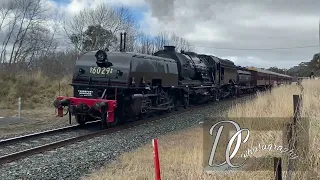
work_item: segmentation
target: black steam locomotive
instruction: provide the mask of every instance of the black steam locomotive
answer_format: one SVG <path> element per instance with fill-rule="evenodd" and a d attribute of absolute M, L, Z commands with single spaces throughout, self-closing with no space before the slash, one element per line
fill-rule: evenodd
<path fill-rule="evenodd" d="M 256 68 L 248 68 L 236 66 L 232 61 L 205 54 L 198 54 L 194 52 L 177 52 L 174 46 L 165 46 L 164 49 L 150 55 L 129 52 L 125 52 L 125 48 L 121 49 L 120 52 L 108 52 L 101 50 L 94 52 L 89 52 L 85 54 L 77 61 L 72 81 L 72 85 L 74 89 L 74 97 L 67 97 L 59 96 L 55 101 L 55 106 L 58 110 L 58 116 L 63 116 L 63 107 L 68 106 L 70 122 L 71 116 L 75 116 L 78 123 L 82 125 L 89 121 L 101 120 L 102 128 L 111 127 L 125 122 L 148 117 L 155 114 L 167 112 L 181 108 L 186 108 L 191 104 L 199 104 L 226 98 L 235 97 L 247 93 L 253 93 L 259 90 L 265 90 L 272 87 L 276 84 L 292 83 L 292 77 Z"/>

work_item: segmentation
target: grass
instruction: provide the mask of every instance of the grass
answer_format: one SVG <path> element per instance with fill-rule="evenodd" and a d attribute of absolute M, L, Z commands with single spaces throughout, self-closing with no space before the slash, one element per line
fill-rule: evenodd
<path fill-rule="evenodd" d="M 3 138 L 7 136 L 17 135 L 22 134 L 29 133 L 40 130 L 50 129 L 58 127 L 62 127 L 70 125 L 69 124 L 68 116 L 60 117 L 56 117 L 56 114 L 54 108 L 41 108 L 37 109 L 30 109 L 22 110 L 21 114 L 22 114 L 23 119 L 20 121 L 15 121 L 11 123 L 6 123 L 5 125 L 1 124 L 0 127 L 0 138 Z M 9 109 L 5 110 L 0 110 L 0 115 L 3 116 L 7 117 L 12 116 L 17 116 L 17 112 Z M 71 123 L 75 123 L 74 119 Z M 2 120 L 3 119 L 0 119 L 0 124 Z"/>
<path fill-rule="evenodd" d="M 22 101 L 22 109 L 33 109 L 47 107 L 52 107 L 53 101 L 55 96 L 59 95 L 59 82 L 60 84 L 60 93 L 67 96 L 72 95 L 72 87 L 68 84 L 71 83 L 71 78 L 67 77 L 57 80 L 53 80 L 45 76 L 40 71 L 30 74 L 23 74 L 14 76 L 10 76 L 2 74 L 0 76 L 0 87 L 2 87 L 0 90 L 0 109 L 17 109 L 18 104 L 18 98 L 21 97 Z"/>
<path fill-rule="evenodd" d="M 44 76 L 40 71 L 33 73 L 17 74 L 16 76 L 12 76 L 4 74 L 0 74 L 0 116 L 6 117 L 17 116 L 18 114 L 18 98 L 21 97 L 22 106 L 21 107 L 22 110 L 21 115 L 24 120 L 20 122 L 16 123 L 5 124 L 1 123 L 2 119 L 0 121 L 0 136 L 4 136 L 29 132 L 39 129 L 46 129 L 51 127 L 67 125 L 68 123 L 67 117 L 61 118 L 55 117 L 55 110 L 53 106 L 53 102 L 56 96 L 59 95 L 59 82 L 60 84 L 60 94 L 63 95 L 68 96 L 72 95 L 72 87 L 68 84 L 72 82 L 70 77 L 65 77 L 61 79 L 53 80 L 51 78 Z"/>
<path fill-rule="evenodd" d="M 211 176 L 203 171 L 203 128 L 199 127 L 183 131 L 172 133 L 158 138 L 159 144 L 159 151 L 162 179 L 184 180 L 189 179 L 195 180 L 201 179 L 274 179 L 273 166 L 269 171 L 265 170 L 232 172 L 214 172 Z M 256 130 L 250 131 L 250 138 L 242 150 L 257 145 L 257 143 L 266 144 L 272 143 L 282 145 L 282 139 L 281 129 L 284 124 L 282 122 L 287 122 L 293 113 L 293 102 L 292 95 L 301 93 L 301 89 L 297 86 L 282 86 L 273 90 L 271 93 L 260 93 L 257 98 L 249 101 L 241 106 L 234 104 L 228 112 L 228 118 L 235 119 L 246 127 L 252 128 L 252 121 L 243 121 L 236 118 L 255 118 L 256 122 L 259 126 L 267 125 L 275 129 L 264 131 Z M 151 140 L 149 144 L 141 147 L 131 152 L 123 154 L 118 160 L 93 173 L 83 177 L 83 179 L 91 180 L 102 179 L 110 179 L 115 180 L 119 179 L 138 180 L 154 179 L 153 158 Z M 304 159 L 310 171 L 295 171 L 292 175 L 292 179 L 309 179 L 319 177 L 319 155 L 318 144 L 320 144 L 320 138 L 319 136 L 320 126 L 317 122 L 320 115 L 320 104 L 318 103 L 320 99 L 320 83 L 316 80 L 307 80 L 302 83 L 304 88 L 303 97 L 302 117 L 307 117 L 310 123 L 309 138 L 309 155 Z M 255 157 L 278 156 L 279 153 L 272 151 L 260 151 L 251 156 Z M 283 157 L 283 175 L 286 176 L 288 159 Z M 298 151 L 304 148 L 299 148 L 302 142 L 298 138 L 298 147 L 294 150 Z M 261 166 L 272 166 L 269 164 L 255 164 L 254 167 Z M 297 166 L 307 166 L 298 160 Z M 264 117 L 274 118 L 267 121 Z M 244 124 L 247 122 L 251 122 L 251 124 Z"/>

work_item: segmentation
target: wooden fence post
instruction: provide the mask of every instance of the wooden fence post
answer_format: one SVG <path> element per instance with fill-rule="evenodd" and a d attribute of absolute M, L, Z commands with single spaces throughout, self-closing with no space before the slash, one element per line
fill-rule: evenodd
<path fill-rule="evenodd" d="M 296 147 L 296 137 L 295 139 L 296 133 L 296 125 L 298 120 L 300 116 L 301 105 L 302 101 L 302 96 L 301 94 L 299 95 L 293 95 L 293 108 L 294 112 L 293 117 L 293 121 L 291 125 L 289 127 L 289 132 L 288 136 L 289 144 L 289 149 L 291 149 Z M 294 168 L 291 160 L 289 159 L 287 174 L 287 180 L 291 180 L 293 168 Z"/>
<path fill-rule="evenodd" d="M 155 180 L 161 180 L 160 169 L 159 157 L 158 150 L 158 143 L 157 139 L 153 139 L 152 141 L 153 149 L 154 160 L 155 176 Z"/>
<path fill-rule="evenodd" d="M 274 157 L 274 168 L 275 176 L 275 180 L 282 180 L 282 163 L 281 158 Z"/>
<path fill-rule="evenodd" d="M 300 109 L 301 95 L 293 95 L 293 105 L 294 111 L 293 124 L 295 127 L 298 118 L 300 117 Z"/>

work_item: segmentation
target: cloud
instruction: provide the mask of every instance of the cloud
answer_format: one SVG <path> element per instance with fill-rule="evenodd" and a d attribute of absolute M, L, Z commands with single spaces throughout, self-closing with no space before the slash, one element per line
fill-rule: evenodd
<path fill-rule="evenodd" d="M 65 11 L 69 14 L 74 14 L 85 8 L 94 8 L 98 5 L 102 3 L 108 4 L 108 5 L 116 7 L 119 6 L 126 6 L 134 8 L 140 8 L 145 6 L 147 4 L 143 1 L 145 0 L 70 0 L 70 1 L 65 7 Z"/>
<path fill-rule="evenodd" d="M 86 8 L 93 9 L 99 5 L 103 3 L 108 5 L 114 7 L 126 6 L 132 9 L 134 12 L 133 16 L 138 16 L 135 18 L 140 18 L 138 12 L 142 9 L 146 7 L 146 3 L 142 0 L 41 0 L 42 3 L 46 10 L 46 13 L 59 12 L 53 14 L 57 15 L 57 19 L 49 19 L 55 17 L 51 17 L 43 21 L 43 25 L 47 27 L 53 32 L 54 30 L 58 31 L 56 35 L 56 40 L 58 40 L 61 44 L 65 44 L 67 37 L 63 34 L 64 32 L 63 25 L 57 26 L 58 25 L 55 21 L 58 19 L 58 14 L 62 16 L 62 21 L 67 21 L 71 20 L 72 16 L 82 10 Z M 0 33 L 0 42 L 2 43 L 7 33 L 7 27 L 2 26 Z M 1 0 L 0 5 L 7 5 L 10 0 Z M 6 18 L 3 24 L 7 24 L 11 21 L 10 18 Z M 2 18 L 0 12 L 0 21 Z M 11 43 L 13 42 L 8 42 Z"/>
<path fill-rule="evenodd" d="M 67 5 L 66 9 L 67 13 L 73 14 L 77 13 L 82 10 L 87 6 L 89 6 L 89 2 L 87 1 L 81 0 L 83 1 L 79 0 L 73 0 Z"/>
<path fill-rule="evenodd" d="M 289 47 L 295 47 L 315 45 L 319 44 L 319 14 L 320 1 L 308 0 L 303 1 L 295 0 L 284 0 L 280 1 L 264 0 L 258 1 L 254 0 L 230 1 L 227 3 L 221 0 L 212 1 L 208 0 L 176 0 L 169 3 L 165 1 L 153 0 L 144 0 L 148 3 L 150 10 L 146 12 L 143 24 L 145 31 L 155 35 L 158 31 L 165 30 L 172 31 L 187 39 L 194 45 L 197 52 L 217 55 L 220 57 L 233 57 L 234 62 L 251 65 L 254 64 L 261 67 L 265 67 L 276 66 L 286 68 L 296 65 L 303 61 L 309 61 L 312 57 L 314 53 L 319 52 L 320 47 L 310 48 L 267 50 L 266 49 Z M 243 50 L 245 49 L 254 49 L 252 50 Z"/>
<path fill-rule="evenodd" d="M 60 13 L 64 13 L 67 20 L 74 14 L 85 8 L 94 8 L 102 2 L 114 7 L 122 5 L 130 7 L 135 11 L 144 15 L 140 23 L 140 29 L 151 35 L 155 35 L 160 31 L 171 31 L 180 36 L 188 40 L 194 47 L 196 52 L 210 54 L 220 57 L 226 57 L 239 65 L 246 66 L 244 65 L 264 67 L 276 66 L 286 68 L 296 65 L 303 61 L 310 61 L 314 54 L 320 51 L 320 47 L 310 48 L 283 49 L 273 50 L 265 50 L 274 48 L 307 46 L 319 44 L 319 14 L 320 1 L 312 0 L 284 0 L 280 1 L 268 0 L 232 0 L 227 2 L 220 0 L 210 1 L 212 0 L 44 0 L 52 10 L 59 10 Z M 1 2 L 6 2 L 9 0 L 4 0 Z"/>

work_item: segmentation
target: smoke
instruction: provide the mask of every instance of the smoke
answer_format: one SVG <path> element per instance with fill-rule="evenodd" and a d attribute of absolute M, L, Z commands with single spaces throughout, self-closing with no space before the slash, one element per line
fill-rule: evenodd
<path fill-rule="evenodd" d="M 168 21 L 173 20 L 174 16 L 174 1 L 176 0 L 145 0 L 146 3 L 150 5 L 150 7 L 152 10 L 152 16 L 157 18 L 160 20 L 164 21 Z"/>
<path fill-rule="evenodd" d="M 217 0 L 213 1 L 209 0 L 144 0 L 149 6 L 152 12 L 152 16 L 163 22 L 181 21 L 187 24 L 194 24 L 189 20 L 199 20 L 201 21 L 216 20 L 216 14 L 223 16 L 223 13 L 229 13 L 235 8 L 237 8 L 242 4 L 236 1 L 231 3 L 223 0 Z M 248 0 L 251 1 L 253 0 Z"/>

